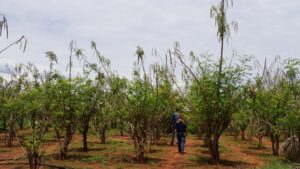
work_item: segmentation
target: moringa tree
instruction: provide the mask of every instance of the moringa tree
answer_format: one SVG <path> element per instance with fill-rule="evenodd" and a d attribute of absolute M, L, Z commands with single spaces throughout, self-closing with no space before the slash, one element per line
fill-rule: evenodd
<path fill-rule="evenodd" d="M 18 44 L 20 45 L 20 49 L 24 48 L 23 49 L 23 52 L 25 52 L 26 47 L 27 43 L 27 39 L 24 35 L 22 36 L 17 40 L 11 43 L 4 48 L 2 49 L 0 49 L 0 54 L 7 50 L 9 48 L 14 45 L 18 45 Z M 3 31 L 5 31 L 7 40 L 8 38 L 8 23 L 7 19 L 5 15 L 0 13 L 0 38 L 2 35 Z"/>
<path fill-rule="evenodd" d="M 67 68 L 68 72 L 68 78 L 66 78 L 57 74 L 55 82 L 51 87 L 52 99 L 53 99 L 52 108 L 54 113 L 52 114 L 53 124 L 59 143 L 60 147 L 60 153 L 59 158 L 64 159 L 67 157 L 68 147 L 76 130 L 78 117 L 78 110 L 81 108 L 79 103 L 80 99 L 79 93 L 81 88 L 80 88 L 83 83 L 80 77 L 75 78 L 72 76 L 74 63 L 74 57 L 77 57 L 79 60 L 83 58 L 82 49 L 77 48 L 76 42 L 71 40 L 69 48 L 70 50 L 70 55 L 69 55 Z M 64 135 L 64 139 L 61 139 L 63 133 Z"/>
<path fill-rule="evenodd" d="M 292 161 L 298 162 L 300 161 L 299 157 L 300 153 L 300 121 L 300 59 L 290 58 L 285 61 L 285 64 L 284 69 L 288 87 L 287 88 L 289 92 L 290 96 L 288 103 L 288 109 L 287 114 L 283 120 L 282 121 L 285 127 L 284 129 L 288 136 L 292 136 L 292 147 L 296 147 L 294 148 L 296 149 L 292 148 L 294 152 L 291 153 L 291 156 L 287 156 L 288 159 Z M 294 145 L 297 144 L 298 143 L 298 145 Z M 297 141 L 298 138 L 298 142 Z"/>
<path fill-rule="evenodd" d="M 228 127 L 230 123 L 234 112 L 238 111 L 238 107 L 239 103 L 242 99 L 243 87 L 245 84 L 244 78 L 249 67 L 247 66 L 248 58 L 244 58 L 240 60 L 240 64 L 236 64 L 235 66 L 229 65 L 224 65 L 224 73 L 222 76 L 222 84 L 219 89 L 218 83 L 219 84 L 217 76 L 219 72 L 218 71 L 218 64 L 216 64 L 207 60 L 202 61 L 198 59 L 198 66 L 196 66 L 197 70 L 200 70 L 198 75 L 194 74 L 197 78 L 196 79 L 192 79 L 189 88 L 189 98 L 191 103 L 195 109 L 194 112 L 200 123 L 203 130 L 206 135 L 206 141 L 208 145 L 211 155 L 211 159 L 213 164 L 219 164 L 220 160 L 219 147 L 219 140 L 224 131 Z M 216 92 L 217 89 L 220 90 L 220 94 Z"/>

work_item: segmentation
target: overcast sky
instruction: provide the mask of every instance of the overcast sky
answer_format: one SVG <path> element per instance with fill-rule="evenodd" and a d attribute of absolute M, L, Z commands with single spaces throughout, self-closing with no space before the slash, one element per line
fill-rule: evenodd
<path fill-rule="evenodd" d="M 12 0 L 6 1 L 0 0 L 0 12 L 7 16 L 9 27 L 9 37 L 8 41 L 3 35 L 0 39 L 0 50 L 9 43 L 24 35 L 28 38 L 28 46 L 24 54 L 15 46 L 0 55 L 0 64 L 7 63 L 11 65 L 30 62 L 34 63 L 42 69 L 46 68 L 48 63 L 44 53 L 51 50 L 59 56 L 59 70 L 64 71 L 68 55 L 68 46 L 71 40 L 75 40 L 80 48 L 85 48 L 87 53 L 90 54 L 90 41 L 93 40 L 97 42 L 98 47 L 103 55 L 111 60 L 113 69 L 117 70 L 120 75 L 130 76 L 132 71 L 132 65 L 136 58 L 134 54 L 137 45 L 144 47 L 147 59 L 152 58 L 151 52 L 154 47 L 163 56 L 168 49 L 173 47 L 176 41 L 180 42 L 183 51 L 186 55 L 192 50 L 198 55 L 208 52 L 219 55 L 219 46 L 216 36 L 216 28 L 214 24 L 214 20 L 210 18 L 210 9 L 213 4 L 218 4 L 217 0 Z M 234 5 L 229 12 L 229 19 L 237 21 L 239 25 L 238 33 L 232 35 L 225 49 L 226 56 L 231 56 L 233 49 L 239 54 L 252 55 L 259 59 L 266 58 L 271 59 L 280 54 L 281 58 L 294 57 L 300 57 L 300 13 L 300 0 L 235 0 Z M 89 56 L 91 61 L 96 59 Z"/>

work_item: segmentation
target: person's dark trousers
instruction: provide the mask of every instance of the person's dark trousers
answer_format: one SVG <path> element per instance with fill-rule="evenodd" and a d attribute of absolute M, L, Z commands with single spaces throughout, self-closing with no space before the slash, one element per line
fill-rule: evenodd
<path fill-rule="evenodd" d="M 185 140 L 186 142 L 185 137 L 186 136 L 182 137 L 181 144 L 181 151 L 183 154 L 185 147 Z"/>
<path fill-rule="evenodd" d="M 172 134 L 171 144 L 173 147 L 174 143 L 174 139 L 176 139 L 175 136 L 176 134 L 175 129 L 173 129 Z"/>
<path fill-rule="evenodd" d="M 183 153 L 184 149 L 185 134 L 182 132 L 178 133 L 177 133 L 178 147 L 178 152 Z"/>

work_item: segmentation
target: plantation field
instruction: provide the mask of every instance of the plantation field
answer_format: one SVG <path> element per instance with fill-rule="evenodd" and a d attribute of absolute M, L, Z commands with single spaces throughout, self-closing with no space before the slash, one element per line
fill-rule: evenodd
<path fill-rule="evenodd" d="M 8 52 L 17 44 L 24 53 L 31 36 L 24 35 L 12 42 L 8 35 L 8 22 L 6 15 L 14 16 L 10 11 L 0 12 L 0 37 L 6 42 L 0 48 L 0 54 L 7 52 L 7 56 L 1 55 L 5 62 L 0 62 L 0 169 L 38 169 L 42 168 L 75 169 L 141 169 L 273 169 L 300 169 L 300 59 L 297 52 L 288 57 L 289 48 L 283 47 L 287 39 L 294 39 L 298 42 L 292 34 L 285 35 L 281 32 L 292 33 L 290 25 L 286 31 L 272 27 L 268 28 L 277 32 L 261 29 L 255 24 L 247 27 L 248 17 L 240 17 L 242 30 L 249 28 L 255 32 L 249 32 L 229 45 L 230 37 L 239 30 L 239 24 L 233 8 L 234 0 L 217 0 L 209 4 L 209 15 L 213 22 L 204 22 L 194 13 L 181 24 L 175 22 L 176 16 L 165 17 L 165 7 L 174 5 L 163 5 L 163 11 L 151 10 L 151 18 L 154 13 L 163 14 L 152 21 L 142 24 L 143 34 L 137 34 L 139 26 L 126 26 L 122 19 L 129 18 L 135 22 L 143 21 L 143 9 L 137 6 L 135 11 L 134 18 L 123 14 L 113 16 L 125 16 L 112 27 L 102 29 L 107 23 L 100 19 L 100 15 L 107 14 L 98 9 L 101 13 L 92 23 L 99 22 L 101 29 L 80 21 L 95 16 L 91 11 L 83 12 L 84 6 L 77 13 L 87 13 L 91 15 L 75 19 L 81 22 L 67 26 L 68 20 L 63 19 L 64 15 L 59 15 L 54 19 L 40 18 L 47 24 L 39 28 L 54 28 L 63 26 L 62 32 L 53 32 L 57 39 L 47 40 L 33 40 L 28 50 L 28 64 L 19 58 L 18 54 Z M 267 51 L 256 54 L 252 46 L 256 41 L 241 41 L 253 36 L 260 40 L 269 38 L 272 34 L 281 36 Z M 94 35 L 91 31 L 76 30 L 76 36 L 70 36 L 68 28 L 87 26 L 88 30 L 95 30 L 102 35 L 107 35 L 108 39 Z M 160 52 L 164 45 L 156 42 L 164 42 L 167 31 L 172 37 L 173 47 L 164 49 L 165 53 Z M 187 134 L 185 153 L 183 147 L 171 146 L 171 137 L 177 135 L 179 146 Z M 153 25 L 170 25 L 174 30 L 183 25 L 185 30 L 173 32 L 159 26 L 153 29 L 147 27 Z M 195 42 L 185 43 L 182 49 L 180 41 L 185 41 L 199 34 L 198 30 L 207 26 L 207 30 L 202 32 Z M 257 13 L 257 7 L 250 11 L 246 2 L 238 2 L 237 5 L 245 8 L 247 15 Z M 63 52 L 61 35 L 70 40 L 66 53 Z M 47 46 L 43 43 L 43 47 L 34 52 L 31 47 L 37 46 L 36 42 L 46 42 L 55 46 Z M 191 9 L 178 5 L 178 9 L 186 10 L 177 19 L 181 20 L 183 16 L 191 13 Z M 110 36 L 127 35 L 134 36 L 128 39 L 112 40 Z M 276 16 L 260 17 L 260 19 L 281 18 L 276 7 Z M 122 10 L 113 7 L 108 8 L 113 12 L 123 11 L 126 5 L 122 5 Z M 31 32 L 44 32 L 51 39 L 52 35 L 48 29 Z M 263 51 L 267 43 L 260 42 L 258 51 Z M 90 32 L 91 37 L 78 38 L 82 33 Z M 41 25 L 32 20 L 22 21 L 31 25 Z M 110 54 L 107 46 L 119 53 L 115 56 Z M 263 20 L 263 27 L 274 24 L 268 20 Z M 158 32 L 165 32 L 157 38 L 148 39 Z M 123 26 L 135 32 L 130 33 L 118 28 Z M 128 43 L 134 42 L 135 52 L 131 51 L 133 46 L 124 47 Z M 67 9 L 60 5 L 62 11 L 68 11 L 72 7 L 70 2 Z M 148 45 L 140 41 L 143 36 L 147 38 Z M 156 22 L 157 18 L 164 18 L 161 23 Z M 119 62 L 124 62 L 124 66 L 115 66 Z M 280 42 L 280 51 L 274 50 Z M 215 31 L 209 27 L 214 22 Z M 279 21 L 277 25 L 289 25 Z M 47 57 L 41 60 L 37 54 Z M 94 7 L 103 6 L 101 1 Z M 201 26 L 193 25 L 200 20 Z M 208 36 L 211 32 L 216 32 L 212 37 Z M 88 44 L 86 40 L 96 38 Z M 122 42 L 122 46 L 118 46 L 116 42 Z M 280 54 L 288 55 L 281 59 Z M 24 18 L 30 18 L 31 12 Z M 209 17 L 202 13 L 201 17 Z M 251 54 L 239 53 L 247 51 Z M 278 52 L 271 55 L 270 51 Z M 119 33 L 109 30 L 119 30 Z M 215 39 L 214 44 L 209 39 Z"/>
<path fill-rule="evenodd" d="M 150 153 L 149 151 L 149 147 L 146 148 L 146 159 L 145 164 L 137 164 L 135 158 L 134 148 L 132 143 L 132 139 L 127 135 L 121 136 L 116 132 L 112 130 L 106 144 L 100 144 L 100 139 L 94 135 L 89 135 L 88 143 L 89 151 L 84 153 L 82 150 L 82 136 L 78 134 L 75 134 L 70 145 L 68 157 L 66 160 L 56 160 L 55 157 L 59 150 L 59 146 L 55 141 L 49 141 L 47 147 L 46 154 L 43 158 L 43 164 L 41 168 L 72 168 L 76 169 L 101 168 L 121 169 L 126 168 L 146 168 L 151 169 L 155 168 L 178 169 L 193 168 L 208 169 L 212 168 L 229 169 L 239 168 L 243 169 L 250 168 L 280 168 L 284 167 L 291 168 L 290 164 L 286 163 L 279 157 L 272 156 L 271 144 L 268 139 L 263 139 L 264 148 L 260 150 L 256 150 L 256 142 L 243 141 L 238 138 L 226 135 L 222 136 L 220 141 L 221 163 L 219 166 L 214 166 L 209 164 L 210 157 L 208 148 L 203 146 L 203 140 L 199 140 L 196 136 L 190 134 L 187 138 L 186 150 L 185 154 L 181 154 L 177 153 L 177 146 L 169 146 L 170 138 L 167 136 L 162 138 L 158 145 L 152 145 Z M 28 162 L 26 158 L 26 151 L 21 148 L 16 140 L 15 140 L 12 148 L 7 148 L 2 141 L 0 147 L 0 169 L 15 169 L 28 168 Z M 1 138 L 4 138 L 4 134 L 1 132 Z M 51 134 L 47 134 L 50 140 Z M 270 164 L 274 166 L 267 166 Z"/>

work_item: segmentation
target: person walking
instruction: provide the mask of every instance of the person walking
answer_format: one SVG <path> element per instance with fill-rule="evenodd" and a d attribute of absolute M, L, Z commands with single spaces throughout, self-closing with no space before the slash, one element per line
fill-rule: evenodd
<path fill-rule="evenodd" d="M 177 137 L 178 143 L 178 152 L 183 154 L 184 152 L 185 144 L 186 138 L 185 140 L 186 134 L 186 130 L 187 126 L 184 122 L 183 118 L 183 114 L 181 113 L 180 112 L 180 117 L 176 124 L 175 128 L 176 128 Z"/>
<path fill-rule="evenodd" d="M 174 144 L 174 139 L 176 139 L 176 143 L 178 142 L 175 135 L 176 135 L 176 124 L 179 119 L 179 110 L 180 112 L 179 108 L 176 108 L 174 113 L 172 115 L 172 133 L 171 146 L 175 145 Z"/>

